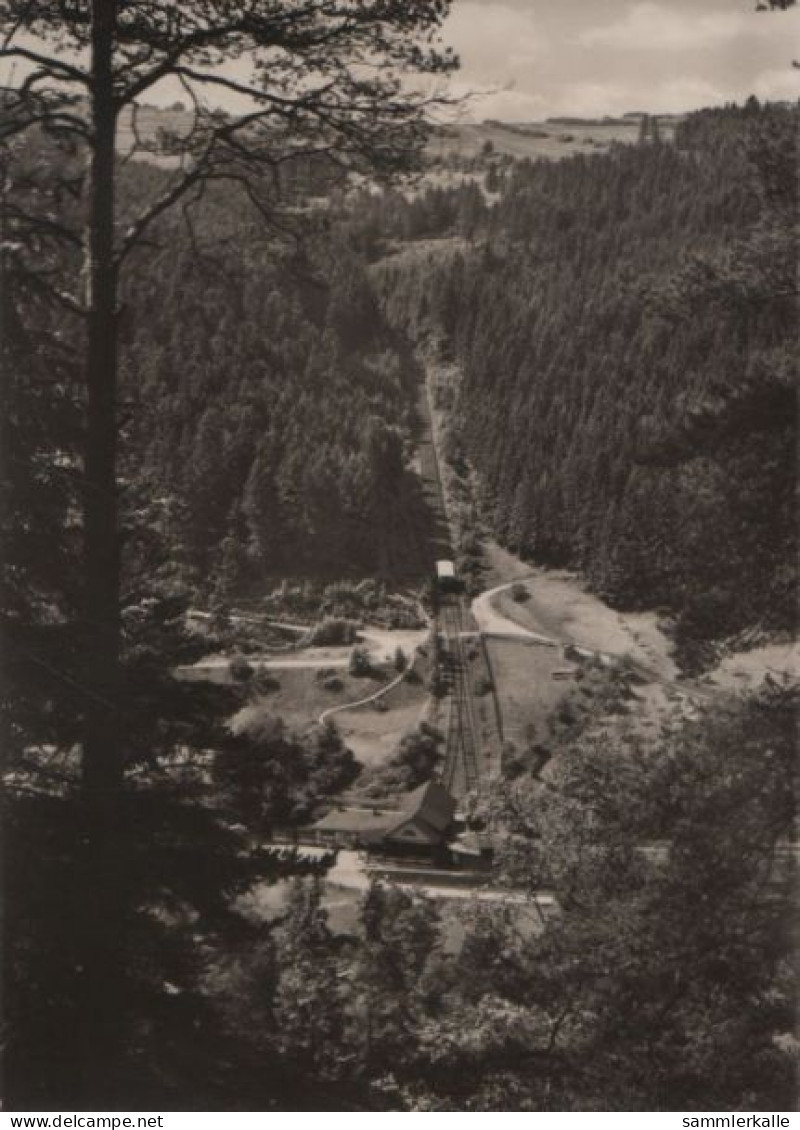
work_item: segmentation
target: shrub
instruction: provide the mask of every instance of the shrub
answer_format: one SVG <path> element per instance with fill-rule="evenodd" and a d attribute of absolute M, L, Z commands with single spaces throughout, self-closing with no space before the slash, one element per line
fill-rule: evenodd
<path fill-rule="evenodd" d="M 418 730 L 408 733 L 402 738 L 398 752 L 391 760 L 387 769 L 404 789 L 414 788 L 432 778 L 441 760 L 441 754 L 438 741 L 429 735 Z"/>
<path fill-rule="evenodd" d="M 263 693 L 274 693 L 281 690 L 281 684 L 278 678 L 266 672 L 258 673 L 256 682 L 258 690 Z"/>
<path fill-rule="evenodd" d="M 430 678 L 429 685 L 430 693 L 437 698 L 441 698 L 445 697 L 448 691 L 448 685 L 446 680 L 440 669 L 435 668 Z"/>
<path fill-rule="evenodd" d="M 344 684 L 342 679 L 335 675 L 329 675 L 322 681 L 322 685 L 325 690 L 331 692 L 338 692 L 344 689 Z"/>
<path fill-rule="evenodd" d="M 344 618 L 326 617 L 315 626 L 311 634 L 310 641 L 312 645 L 325 646 L 335 646 L 340 645 L 345 646 L 353 643 L 357 637 L 358 623 Z"/>
<path fill-rule="evenodd" d="M 352 649 L 349 662 L 349 673 L 354 677 L 362 677 L 369 676 L 372 672 L 372 664 L 368 653 L 364 647 L 357 646 Z"/>
<path fill-rule="evenodd" d="M 511 587 L 510 592 L 511 598 L 518 603 L 524 603 L 530 599 L 530 594 L 526 586 L 520 582 L 515 582 Z"/>
<path fill-rule="evenodd" d="M 250 663 L 242 656 L 236 656 L 231 659 L 228 669 L 230 676 L 235 682 L 247 682 L 254 676 L 254 669 Z"/>
<path fill-rule="evenodd" d="M 563 724 L 569 726 L 574 725 L 577 721 L 577 715 L 573 706 L 569 702 L 565 702 L 560 708 L 557 714 L 558 720 Z"/>

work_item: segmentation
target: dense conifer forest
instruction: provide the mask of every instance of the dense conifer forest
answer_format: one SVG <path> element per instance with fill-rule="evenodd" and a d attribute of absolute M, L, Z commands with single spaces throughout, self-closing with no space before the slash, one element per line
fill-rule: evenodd
<path fill-rule="evenodd" d="M 5 1069 L 11 1110 L 98 1104 L 109 1109 L 420 1111 L 789 1110 L 795 1098 L 796 945 L 793 936 L 797 692 L 773 679 L 752 696 L 705 703 L 695 718 L 646 740 L 624 729 L 609 741 L 602 701 L 635 697 L 631 670 L 576 663 L 573 724 L 555 735 L 547 783 L 521 756 L 491 788 L 498 888 L 552 892 L 560 910 L 548 917 L 538 903 L 452 906 L 377 882 L 367 886 L 345 931 L 325 908 L 324 863 L 265 850 L 273 828 L 296 829 L 357 778 L 360 768 L 333 725 L 298 734 L 252 710 L 258 685 L 179 682 L 173 672 L 215 645 L 190 630 L 186 610 L 198 598 L 256 595 L 271 576 L 414 573 L 419 499 L 409 470 L 421 355 L 450 375 L 439 387 L 451 459 L 475 472 L 483 524 L 532 561 L 576 566 L 609 601 L 669 614 L 685 666 L 700 667 L 719 638 L 788 630 L 793 616 L 793 399 L 791 393 L 795 113 L 755 106 L 690 116 L 675 138 L 549 164 L 513 163 L 484 152 L 463 188 L 346 195 L 298 218 L 305 243 L 265 230 L 244 202 L 210 191 L 192 218 L 165 217 L 127 272 L 122 313 L 121 509 L 124 529 L 120 727 L 125 783 L 109 817 L 111 851 L 99 858 L 85 832 L 97 815 L 82 796 L 79 753 L 86 626 L 76 612 L 81 581 L 78 456 L 83 407 L 72 324 L 36 275 L 15 273 L 4 300 L 3 686 L 5 893 L 13 924 L 3 947 Z M 45 220 L 75 206 L 35 154 L 13 174 L 38 210 L 39 229 L 24 233 L 52 278 L 76 269 L 80 255 L 52 249 Z M 120 177 L 124 209 L 157 170 L 130 163 Z M 84 975 L 85 954 L 113 959 L 102 997 Z M 293 881 L 277 913 L 257 913 L 278 881 Z"/>
<path fill-rule="evenodd" d="M 341 576 L 419 571 L 419 562 L 405 543 L 415 500 L 406 470 L 417 374 L 409 353 L 384 321 L 368 278 L 356 255 L 320 229 L 312 212 L 301 221 L 310 229 L 301 251 L 263 233 L 246 199 L 210 193 L 191 221 L 204 235 L 200 255 L 179 214 L 165 226 L 163 249 L 134 265 L 127 291 L 132 329 L 125 347 L 123 383 L 138 409 L 126 437 L 131 469 L 150 484 L 185 563 L 185 580 L 218 595 L 264 590 L 265 578 L 288 575 Z"/>
<path fill-rule="evenodd" d="M 456 445 L 479 474 L 486 522 L 501 541 L 536 562 L 577 567 L 610 602 L 629 608 L 661 607 L 674 617 L 679 656 L 691 667 L 703 664 L 712 640 L 791 627 L 794 618 L 795 506 L 794 483 L 795 418 L 793 381 L 796 164 L 796 111 L 751 103 L 743 109 L 700 112 L 678 126 L 674 144 L 651 142 L 557 162 L 517 162 L 510 171 L 494 161 L 491 175 L 503 190 L 489 209 L 477 199 L 474 185 L 408 203 L 406 221 L 390 220 L 395 250 L 405 227 L 452 238 L 417 255 L 387 255 L 377 273 L 389 318 L 461 368 L 448 406 Z"/>
<path fill-rule="evenodd" d="M 126 388 L 138 411 L 125 441 L 136 476 L 149 482 L 187 579 L 207 595 L 253 594 L 282 574 L 418 576 L 419 500 L 407 468 L 420 372 L 412 351 L 418 345 L 459 366 L 446 394 L 451 453 L 477 471 L 483 520 L 497 539 L 535 562 L 577 567 L 613 605 L 663 609 L 684 664 L 697 669 L 712 656 L 714 641 L 791 629 L 794 615 L 794 393 L 792 380 L 795 163 L 795 111 L 751 103 L 743 109 L 700 112 L 679 123 L 673 144 L 655 140 L 555 162 L 513 161 L 485 152 L 460 186 L 339 199 L 323 223 L 310 212 L 302 254 L 258 236 L 246 203 L 209 195 L 193 221 L 206 241 L 198 263 L 195 240 L 178 215 L 165 224 L 162 250 L 134 267 L 126 296 L 131 312 L 124 364 Z"/>

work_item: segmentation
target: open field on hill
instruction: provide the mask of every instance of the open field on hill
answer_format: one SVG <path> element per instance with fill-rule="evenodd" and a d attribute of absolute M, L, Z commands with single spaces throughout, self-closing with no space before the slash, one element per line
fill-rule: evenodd
<path fill-rule="evenodd" d="M 526 601 L 515 601 L 509 589 L 493 597 L 493 605 L 504 616 L 528 630 L 568 643 L 617 656 L 629 656 L 664 679 L 674 679 L 678 673 L 671 655 L 671 641 L 658 629 L 656 613 L 622 613 L 612 609 L 599 598 L 587 591 L 584 583 L 571 572 L 532 568 L 507 551 L 490 543 L 486 550 L 494 583 L 516 580 L 525 587 L 529 595 Z"/>
<path fill-rule="evenodd" d="M 486 548 L 489 586 L 515 581 L 524 584 L 530 599 L 520 602 L 514 600 L 509 589 L 492 597 L 492 605 L 499 613 L 527 630 L 614 656 L 629 656 L 662 680 L 670 682 L 679 678 L 679 672 L 671 654 L 671 641 L 659 630 L 656 612 L 617 612 L 588 591 L 584 583 L 571 572 L 532 568 L 515 555 L 492 542 Z M 767 675 L 797 679 L 800 675 L 800 656 L 797 643 L 777 642 L 729 654 L 700 681 L 710 687 L 729 692 L 744 691 L 758 686 Z M 666 691 L 654 684 L 640 688 L 639 694 L 647 724 L 658 722 L 669 714 L 679 692 L 673 688 Z M 498 660 L 507 680 L 518 686 L 524 675 L 516 677 L 502 658 Z M 503 690 L 501 674 L 498 678 L 498 689 Z"/>
<path fill-rule="evenodd" d="M 511 640 L 491 639 L 486 643 L 501 712 L 504 740 L 520 751 L 532 742 L 544 741 L 547 731 L 547 720 L 572 687 L 572 680 L 555 680 L 552 673 L 565 667 L 564 659 L 557 650 Z"/>
<path fill-rule="evenodd" d="M 542 571 L 529 580 L 519 582 L 529 592 L 529 599 L 522 602 L 515 601 L 509 590 L 497 594 L 493 601 L 496 608 L 511 620 L 530 630 L 593 650 L 617 656 L 628 655 L 664 679 L 674 679 L 678 672 L 670 656 L 671 642 L 658 630 L 656 613 L 619 613 L 605 605 L 600 599 L 585 591 L 580 581 L 570 573 L 554 573 Z"/>
<path fill-rule="evenodd" d="M 280 717 L 292 728 L 301 730 L 317 723 L 320 714 L 331 706 L 344 705 L 378 689 L 382 682 L 388 682 L 388 678 L 382 680 L 352 677 L 344 670 L 289 669 L 270 673 L 276 688 L 255 698 L 257 708 L 267 714 Z"/>
<path fill-rule="evenodd" d="M 282 718 L 290 728 L 301 731 L 318 723 L 323 712 L 339 707 L 346 707 L 380 691 L 398 677 L 394 668 L 377 671 L 373 677 L 353 677 L 346 668 L 309 668 L 272 669 L 268 674 L 270 689 L 256 694 L 254 702 L 245 709 Z M 418 659 L 415 664 L 416 680 L 399 682 L 377 701 L 335 713 L 331 718 L 346 744 L 363 765 L 372 767 L 383 763 L 395 753 L 404 734 L 416 728 L 425 714 L 429 702 L 425 682 L 428 671 L 424 659 Z"/>
<path fill-rule="evenodd" d="M 425 715 L 428 701 L 427 691 L 422 683 L 412 684 L 403 682 L 386 694 L 380 701 L 380 705 L 370 704 L 337 713 L 332 719 L 345 743 L 364 766 L 371 767 L 384 763 L 395 753 L 404 734 L 416 728 Z"/>
<path fill-rule="evenodd" d="M 518 159 L 536 159 L 557 160 L 579 153 L 604 152 L 614 144 L 634 144 L 639 136 L 639 118 L 596 120 L 561 120 L 516 123 L 493 121 L 474 123 L 458 123 L 437 127 L 427 144 L 427 155 L 433 161 L 470 160 L 483 153 L 488 142 L 495 153 Z M 146 144 L 154 141 L 162 131 L 188 137 L 192 127 L 192 112 L 177 103 L 171 107 L 140 106 L 135 121 L 127 106 L 120 117 L 118 148 L 125 155 L 133 149 L 137 137 Z M 670 116 L 659 117 L 659 127 L 664 138 L 671 138 L 677 118 Z M 149 160 L 166 166 L 176 163 L 174 158 L 143 155 Z M 439 182 L 440 188 L 458 183 L 448 175 Z"/>
<path fill-rule="evenodd" d="M 718 666 L 709 673 L 707 680 L 711 685 L 743 691 L 748 690 L 759 684 L 767 674 L 780 679 L 787 677 L 794 680 L 800 679 L 800 644 L 794 642 L 769 644 L 747 651 L 735 652 L 723 659 Z"/>
<path fill-rule="evenodd" d="M 125 107 L 120 116 L 118 131 L 117 147 L 120 153 L 127 155 L 139 144 L 152 144 L 162 131 L 176 135 L 180 138 L 188 137 L 192 129 L 193 115 L 189 110 L 148 106 L 139 106 L 135 118 L 130 107 Z M 136 156 L 166 168 L 177 166 L 179 158 L 149 154 L 140 150 Z"/>
<path fill-rule="evenodd" d="M 522 123 L 504 123 L 489 121 L 474 124 L 462 123 L 442 129 L 429 141 L 428 152 L 431 157 L 445 160 L 455 157 L 467 159 L 478 155 L 489 142 L 495 152 L 517 158 L 557 160 L 580 152 L 603 152 L 615 143 L 632 144 L 638 139 L 640 125 L 637 118 L 590 122 L 555 121 Z M 664 139 L 671 137 L 675 119 L 669 117 L 658 120 Z"/>

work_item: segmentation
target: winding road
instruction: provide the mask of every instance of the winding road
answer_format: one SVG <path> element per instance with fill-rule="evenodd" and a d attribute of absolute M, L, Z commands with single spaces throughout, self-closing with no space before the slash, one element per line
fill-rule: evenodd
<path fill-rule="evenodd" d="M 527 579 L 532 578 L 536 575 L 532 573 L 527 577 L 517 578 L 485 591 L 472 600 L 471 611 L 481 633 L 487 636 L 515 640 L 552 647 L 559 647 L 563 642 L 552 637 L 533 632 L 517 624 L 498 611 L 492 604 L 492 599 L 498 594 Z"/>
<path fill-rule="evenodd" d="M 405 669 L 393 680 L 370 695 L 354 701 L 330 707 L 321 713 L 318 720 L 320 725 L 324 725 L 330 718 L 342 712 L 368 705 L 379 700 L 402 682 L 406 674 Z"/>

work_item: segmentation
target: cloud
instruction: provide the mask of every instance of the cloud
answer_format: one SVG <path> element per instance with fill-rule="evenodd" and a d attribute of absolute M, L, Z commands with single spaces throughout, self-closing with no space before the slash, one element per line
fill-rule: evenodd
<path fill-rule="evenodd" d="M 729 96 L 710 82 L 693 78 L 676 78 L 649 84 L 645 92 L 640 83 L 627 81 L 611 82 L 585 82 L 566 85 L 551 97 L 549 113 L 597 117 L 604 115 L 617 116 L 629 111 L 640 110 L 653 113 L 684 112 L 702 106 L 718 105 L 727 101 Z"/>
<path fill-rule="evenodd" d="M 567 85 L 552 95 L 550 114 L 596 117 L 603 115 L 616 115 L 637 107 L 631 105 L 630 92 L 626 86 L 606 82 L 602 83 L 587 81 Z"/>
<path fill-rule="evenodd" d="M 640 110 L 652 113 L 684 113 L 701 107 L 718 106 L 731 101 L 742 101 L 745 96 L 741 91 L 698 77 L 684 76 L 664 79 L 650 83 L 645 87 L 638 81 L 598 82 L 589 81 L 565 84 L 549 90 L 546 95 L 514 90 L 495 91 L 485 95 L 478 94 L 466 107 L 466 118 L 473 120 L 492 118 L 507 121 L 534 121 L 557 115 L 572 115 L 594 117 L 606 115 L 617 116 L 632 110 Z M 760 75 L 749 90 L 763 100 L 794 99 L 800 95 L 800 77 L 797 72 L 774 70 Z"/>
<path fill-rule="evenodd" d="M 464 72 L 482 82 L 504 83 L 516 78 L 529 78 L 535 65 L 547 51 L 550 43 L 530 11 L 521 10 L 504 3 L 482 3 L 478 0 L 464 0 L 454 5 L 444 28 L 444 38 L 461 56 Z"/>
<path fill-rule="evenodd" d="M 655 112 L 682 111 L 744 99 L 753 92 L 761 99 L 796 98 L 800 87 L 800 72 L 792 70 L 793 43 L 800 28 L 800 6 L 786 13 L 758 15 L 754 0 L 590 0 L 455 0 L 445 28 L 445 38 L 461 54 L 462 70 L 454 78 L 454 93 L 475 92 L 463 111 L 468 118 L 531 121 L 565 113 L 590 116 L 640 110 Z"/>
<path fill-rule="evenodd" d="M 719 47 L 750 31 L 743 12 L 710 11 L 704 14 L 677 10 L 648 0 L 631 5 L 621 19 L 605 25 L 587 28 L 576 37 L 581 46 L 609 48 L 625 51 L 692 51 Z"/>
<path fill-rule="evenodd" d="M 787 67 L 782 69 L 773 69 L 765 71 L 757 77 L 753 85 L 753 93 L 762 100 L 783 100 L 794 101 L 800 98 L 800 71 Z"/>
<path fill-rule="evenodd" d="M 711 82 L 701 78 L 685 76 L 658 83 L 646 99 L 645 109 L 654 112 L 687 112 L 702 107 L 720 105 L 732 99 L 730 93 L 720 88 Z"/>

